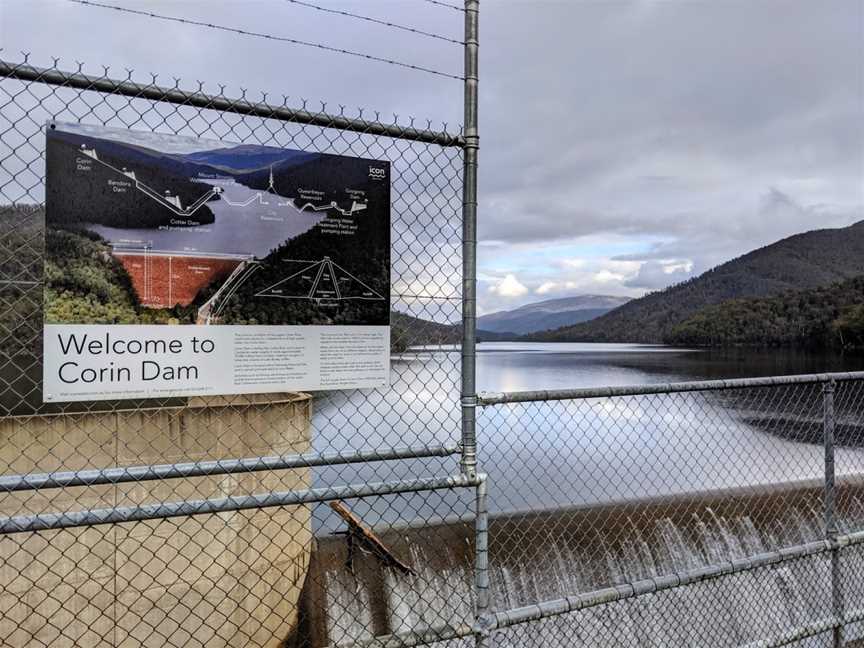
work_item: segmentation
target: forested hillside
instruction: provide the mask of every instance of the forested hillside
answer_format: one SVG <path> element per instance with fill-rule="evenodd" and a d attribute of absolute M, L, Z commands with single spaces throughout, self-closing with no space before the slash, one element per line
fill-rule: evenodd
<path fill-rule="evenodd" d="M 673 328 L 665 341 L 672 344 L 691 346 L 744 346 L 814 348 L 864 348 L 864 275 L 853 279 L 826 287 L 788 292 L 773 298 L 729 300 L 718 305 L 706 307 Z"/>
<path fill-rule="evenodd" d="M 125 324 L 194 323 L 197 311 L 197 302 L 203 301 L 213 288 L 207 287 L 196 301 L 196 305 L 174 307 L 170 309 L 142 308 L 135 294 L 130 277 L 119 261 L 111 254 L 109 245 L 99 236 L 85 230 L 70 230 L 46 228 L 44 232 L 46 255 L 44 263 L 44 319 L 48 323 L 105 324 Z"/>
<path fill-rule="evenodd" d="M 36 205 L 23 205 L 19 206 L 1 205 L 0 210 L 0 357 L 5 365 L 19 353 L 31 354 L 33 341 L 41 325 L 43 227 L 44 223 L 44 208 Z M 0 397 L 0 408 L 4 403 Z"/>
<path fill-rule="evenodd" d="M 448 345 L 459 344 L 461 340 L 461 328 L 448 324 L 442 324 L 410 316 L 393 310 L 390 315 L 391 337 L 391 350 L 395 352 L 405 352 L 411 347 L 429 345 Z"/>
<path fill-rule="evenodd" d="M 535 334 L 532 339 L 546 341 L 590 341 L 660 343 L 670 335 L 674 327 L 707 306 L 738 298 L 775 296 L 790 290 L 822 287 L 864 274 L 864 220 L 845 228 L 818 230 L 792 236 L 723 264 L 693 279 L 632 301 L 590 322 Z"/>

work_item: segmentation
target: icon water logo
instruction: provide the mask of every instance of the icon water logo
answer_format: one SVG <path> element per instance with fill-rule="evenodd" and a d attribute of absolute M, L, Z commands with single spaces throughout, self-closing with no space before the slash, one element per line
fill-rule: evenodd
<path fill-rule="evenodd" d="M 369 177 L 378 180 L 382 180 L 386 178 L 386 169 L 379 167 L 369 166 Z"/>

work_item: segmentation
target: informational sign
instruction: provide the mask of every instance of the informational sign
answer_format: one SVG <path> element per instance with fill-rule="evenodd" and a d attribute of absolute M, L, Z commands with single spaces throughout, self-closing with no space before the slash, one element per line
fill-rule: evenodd
<path fill-rule="evenodd" d="M 48 123 L 47 128 L 44 323 L 44 399 L 51 402 L 380 387 L 389 382 L 390 246 L 390 171 L 389 162 L 76 124 Z"/>

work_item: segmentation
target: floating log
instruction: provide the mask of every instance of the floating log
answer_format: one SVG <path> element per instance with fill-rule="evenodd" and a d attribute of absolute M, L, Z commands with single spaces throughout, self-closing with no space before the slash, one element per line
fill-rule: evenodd
<path fill-rule="evenodd" d="M 330 502 L 330 506 L 348 525 L 347 537 L 348 543 L 348 563 L 350 568 L 353 561 L 353 550 L 355 541 L 362 548 L 367 549 L 386 565 L 394 568 L 404 574 L 417 575 L 413 569 L 398 559 L 368 527 L 340 501 Z"/>

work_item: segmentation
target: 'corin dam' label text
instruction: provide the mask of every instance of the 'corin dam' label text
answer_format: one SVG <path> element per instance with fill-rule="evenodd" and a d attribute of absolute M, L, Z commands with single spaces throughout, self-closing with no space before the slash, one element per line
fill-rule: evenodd
<path fill-rule="evenodd" d="M 112 357 L 142 356 L 138 369 L 137 375 L 133 375 L 133 369 L 128 366 L 118 366 L 110 360 L 98 367 L 70 359 L 61 363 L 58 369 L 58 378 L 65 384 L 88 383 L 107 383 L 130 382 L 137 380 L 148 381 L 186 381 L 199 379 L 199 368 L 195 365 L 180 365 L 168 363 L 153 357 L 175 355 L 202 354 L 212 354 L 216 347 L 213 339 L 194 337 L 188 340 L 188 345 L 179 339 L 144 339 L 115 337 L 108 333 L 97 338 L 86 334 L 58 333 L 57 337 L 62 357 L 77 356 L 79 361 L 83 356 Z"/>

